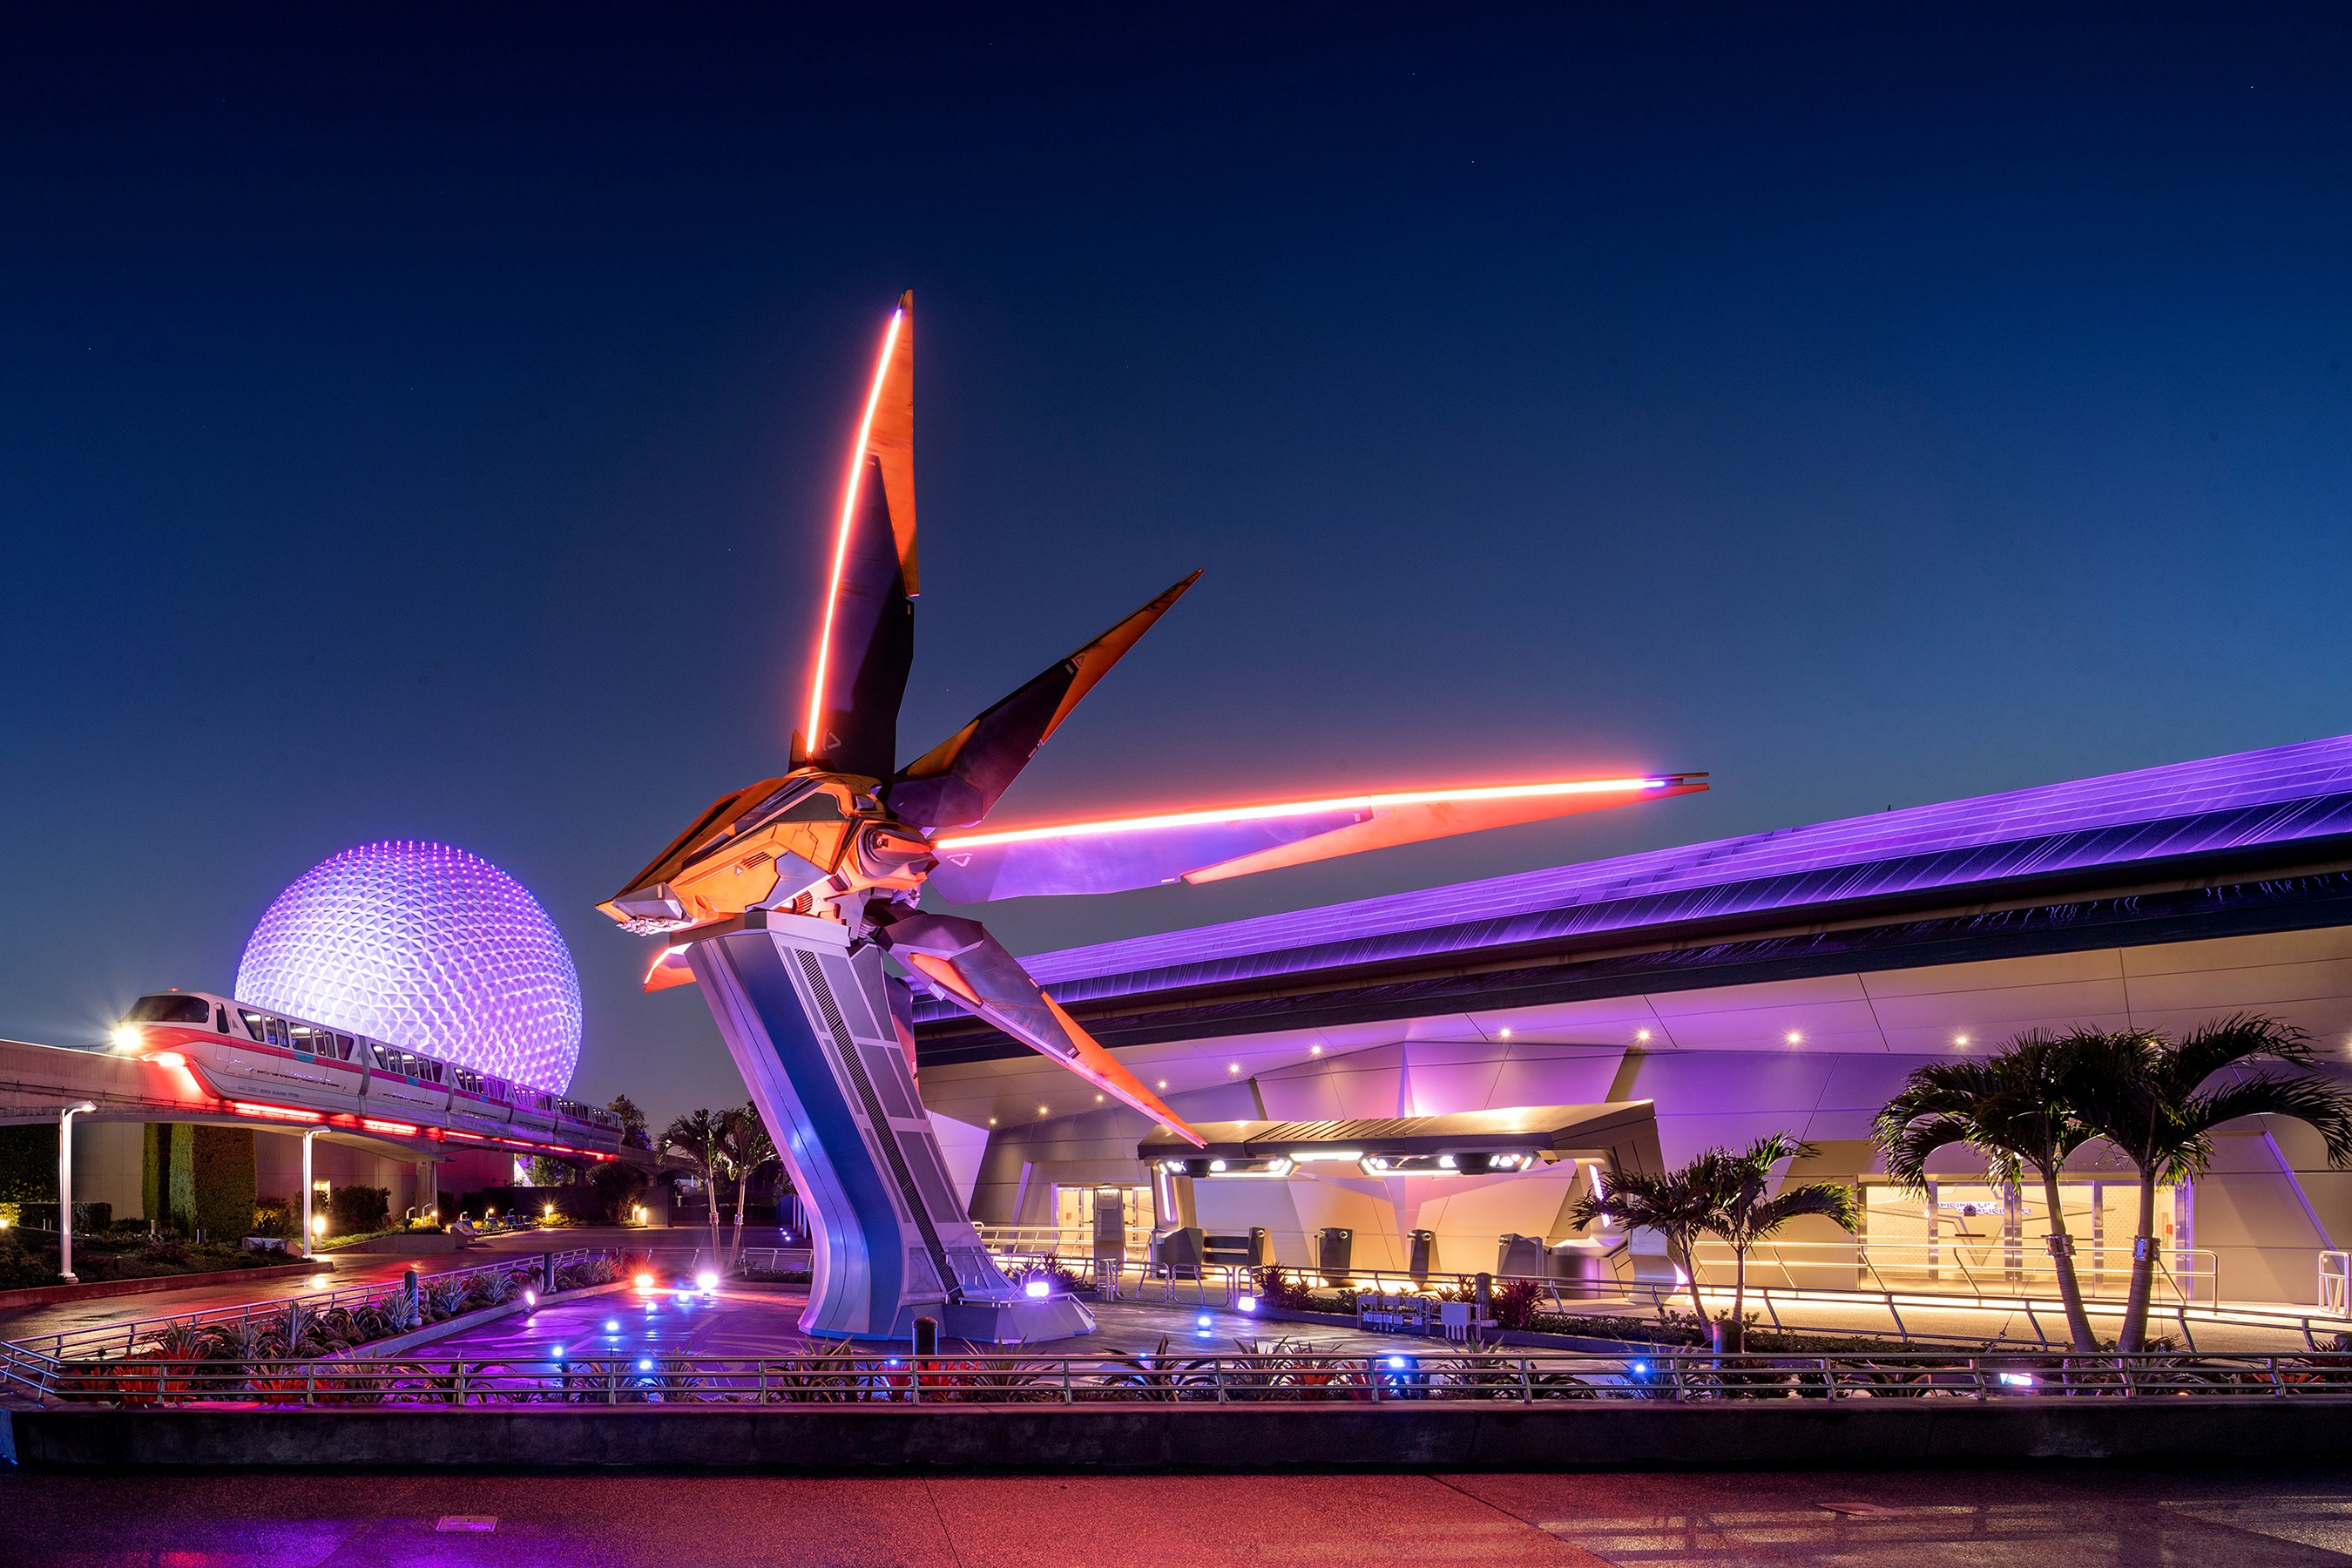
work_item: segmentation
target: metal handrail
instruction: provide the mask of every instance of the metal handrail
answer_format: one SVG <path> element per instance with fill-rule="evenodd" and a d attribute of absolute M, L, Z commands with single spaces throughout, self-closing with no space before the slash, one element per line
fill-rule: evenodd
<path fill-rule="evenodd" d="M 1504 1352 L 1475 1347 L 1423 1355 L 1307 1345 L 1142 1355 L 1034 1356 L 974 1352 L 919 1358 L 837 1348 L 795 1356 L 414 1356 L 370 1361 L 280 1358 L 247 1363 L 215 1359 L 140 1357 L 76 1364 L 11 1347 L 0 1352 L 0 1382 L 54 1406 L 97 1403 L 124 1407 L 697 1405 L 888 1404 L 940 1408 L 1033 1404 L 1247 1403 L 1316 1405 L 1425 1402 L 1528 1405 L 1565 1401 L 1720 1405 L 1750 1398 L 1936 1402 L 2165 1397 L 2218 1403 L 2352 1400 L 2352 1355 L 2000 1354 L 1729 1355 L 1668 1348 L 1643 1353 Z"/>
<path fill-rule="evenodd" d="M 814 1265 L 814 1250 L 810 1247 L 746 1247 L 736 1261 L 740 1272 L 756 1268 L 759 1272 L 780 1273 L 803 1268 L 812 1268 Z"/>
<path fill-rule="evenodd" d="M 1904 1343 L 1980 1344 L 2003 1342 L 2048 1347 L 2063 1341 L 2063 1304 L 2055 1295 L 1862 1290 L 1774 1286 L 1751 1281 L 1745 1291 L 1750 1309 L 1761 1314 L 1774 1331 L 1843 1334 L 1890 1332 Z M 1535 1287 L 1542 1312 L 1570 1317 L 1690 1312 L 1690 1285 L 1685 1281 L 1601 1282 L 1497 1274 L 1486 1277 L 1496 1293 L 1516 1284 Z M 2175 1325 L 2193 1352 L 2195 1324 L 2294 1332 L 2313 1347 L 2352 1332 L 2352 1315 L 2248 1305 L 2202 1306 L 2177 1301 L 2153 1307 L 2163 1321 Z M 1281 1271 L 1318 1288 L 1472 1297 L 1476 1276 L 1431 1274 L 1421 1278 L 1397 1268 L 1364 1268 L 1332 1276 L 1284 1265 Z M 1904 1309 L 2022 1313 L 2033 1335 L 2030 1341 L 2002 1333 L 1942 1334 L 1924 1331 L 1903 1317 Z M 1884 1330 L 1851 1322 L 1804 1321 L 1806 1307 L 1876 1310 L 1887 1315 Z M 1698 1289 L 1712 1309 L 1728 1308 L 1734 1294 L 1729 1284 L 1702 1280 Z M 2093 1299 L 2085 1302 L 2095 1318 L 2119 1316 L 2125 1303 L 2110 1299 Z M 1082 1260 L 1071 1267 L 1082 1280 L 1092 1277 Z M 1246 1279 L 1255 1271 L 1235 1268 L 1227 1273 Z"/>
<path fill-rule="evenodd" d="M 98 1355 L 119 1342 L 129 1354 L 139 1341 L 176 1326 L 196 1329 L 283 1317 L 291 1307 L 299 1306 L 314 1315 L 340 1308 L 376 1305 L 387 1297 L 405 1292 L 404 1278 L 146 1319 L 118 1321 L 88 1328 L 31 1337 L 7 1343 L 6 1350 L 46 1354 L 54 1359 Z M 552 1254 L 552 1266 L 543 1262 L 544 1254 L 519 1254 L 494 1262 L 419 1277 L 420 1290 L 494 1272 L 539 1272 L 551 1267 L 557 1270 L 590 1258 L 623 1255 L 614 1248 L 575 1248 Z"/>
<path fill-rule="evenodd" d="M 2045 1249 L 2009 1248 L 1996 1239 L 1975 1249 L 2000 1253 L 1997 1266 L 1970 1265 L 1967 1248 L 1950 1240 L 1887 1242 L 1856 1238 L 1842 1241 L 1763 1241 L 1749 1251 L 1747 1265 L 1751 1289 L 1778 1274 L 1782 1286 L 1801 1289 L 1796 1272 L 1853 1269 L 1869 1276 L 1878 1289 L 1907 1293 L 1935 1292 L 1943 1276 L 1955 1273 L 1965 1288 L 1953 1295 L 2014 1294 L 2021 1286 L 2056 1289 L 2056 1270 Z M 2158 1249 L 2154 1278 L 2158 1296 L 2183 1302 L 2220 1300 L 2220 1258 L 2213 1249 L 2167 1247 Z M 1694 1258 L 1705 1284 L 1729 1284 L 1737 1261 L 1730 1247 L 1710 1237 L 1698 1243 Z M 2106 1248 L 2121 1259 L 2120 1265 L 2090 1269 L 2077 1255 L 2078 1277 L 2088 1289 L 2099 1278 L 2127 1279 L 2131 1268 L 2128 1249 Z"/>

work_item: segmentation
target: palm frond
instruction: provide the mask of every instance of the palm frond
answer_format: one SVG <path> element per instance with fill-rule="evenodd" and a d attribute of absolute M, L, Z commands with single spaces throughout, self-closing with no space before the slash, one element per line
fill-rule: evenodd
<path fill-rule="evenodd" d="M 2181 1108 L 2178 1124 L 2191 1136 L 2206 1132 L 2228 1121 L 2256 1115 L 2277 1115 L 2302 1121 L 2320 1134 L 2331 1164 L 2340 1167 L 2352 1163 L 2352 1094 L 2318 1075 L 2262 1072 L 2208 1092 L 2193 1095 Z"/>
<path fill-rule="evenodd" d="M 2313 1056 L 2306 1032 L 2261 1014 L 2245 1012 L 2206 1024 L 2190 1032 L 2166 1054 L 2162 1077 L 2175 1097 L 2187 1098 L 2219 1070 L 2256 1058 L 2267 1058 L 2307 1066 Z"/>
<path fill-rule="evenodd" d="M 1851 1233 L 1856 1228 L 1853 1194 L 1850 1188 L 1835 1183 L 1810 1183 L 1789 1188 L 1757 1207 L 1753 1226 L 1754 1235 L 1765 1237 L 1789 1221 L 1801 1217 L 1826 1217 Z"/>

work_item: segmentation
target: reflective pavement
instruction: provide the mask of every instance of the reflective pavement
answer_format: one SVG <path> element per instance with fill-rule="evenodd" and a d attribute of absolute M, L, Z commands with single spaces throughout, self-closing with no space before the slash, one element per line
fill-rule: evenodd
<path fill-rule="evenodd" d="M 2276 1568 L 2344 1563 L 2352 1553 L 2352 1485 L 2340 1468 L 2274 1473 L 2093 1468 L 2052 1462 L 2017 1469 L 1870 1474 L 1801 1473 L 840 1478 L 684 1475 L 425 1476 L 398 1474 L 127 1476 L 0 1473 L 0 1561 L 30 1568 L 218 1568 L 562 1564 L 563 1568 L 885 1564 L 976 1568 L 1004 1564 L 1108 1563 L 1136 1568 L 1216 1563 L 1349 1564 L 1820 1565 L 1823 1568 L 2098 1568 L 2164 1563 Z"/>

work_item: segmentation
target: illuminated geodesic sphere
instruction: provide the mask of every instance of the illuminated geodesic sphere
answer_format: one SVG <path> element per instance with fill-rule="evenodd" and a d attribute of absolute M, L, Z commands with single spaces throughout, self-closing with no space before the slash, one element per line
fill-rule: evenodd
<path fill-rule="evenodd" d="M 576 1069 L 583 1018 L 576 970 L 557 928 L 527 889 L 503 870 L 461 849 L 428 841 L 383 841 L 348 848 L 312 868 L 278 896 L 254 930 L 240 962 L 235 992 L 239 999 L 358 1033 L 522 1083 L 562 1091 Z"/>

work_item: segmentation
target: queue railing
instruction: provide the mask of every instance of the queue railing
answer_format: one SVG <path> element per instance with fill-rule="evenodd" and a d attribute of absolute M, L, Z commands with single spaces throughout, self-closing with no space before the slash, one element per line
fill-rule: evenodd
<path fill-rule="evenodd" d="M 59 1361 L 13 1345 L 0 1352 L 0 1375 L 13 1394 L 55 1407 L 257 1409 L 668 1405 L 689 1408 L 835 1405 L 960 1407 L 1036 1405 L 1238 1404 L 1341 1406 L 1431 1402 L 1529 1405 L 1568 1401 L 1721 1405 L 1755 1398 L 1914 1402 L 1922 1410 L 1950 1401 L 2163 1398 L 2225 1402 L 2352 1401 L 2352 1355 L 2082 1355 L 1903 1353 L 1823 1356 L 1732 1355 L 1670 1349 L 1638 1354 L 1501 1352 L 1479 1347 L 1423 1354 L 1290 1343 L 1276 1348 L 1052 1357 L 975 1352 L 919 1357 L 834 1346 L 787 1356 L 407 1356 L 365 1361 L 138 1356 Z"/>

